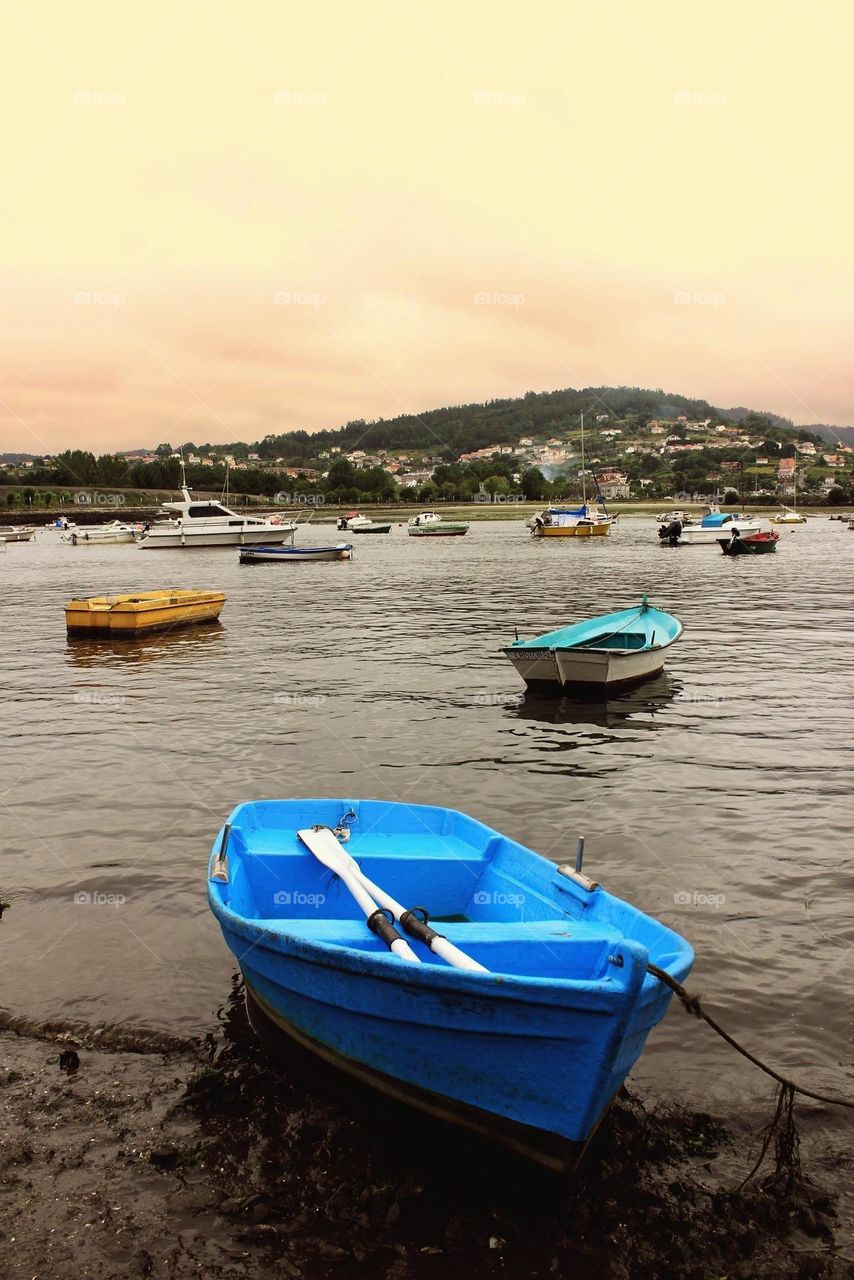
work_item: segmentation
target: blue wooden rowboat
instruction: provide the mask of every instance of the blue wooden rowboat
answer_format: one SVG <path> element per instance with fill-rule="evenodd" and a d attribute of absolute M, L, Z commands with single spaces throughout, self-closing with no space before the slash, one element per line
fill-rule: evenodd
<path fill-rule="evenodd" d="M 340 543 L 338 544 L 315 547 L 293 546 L 245 546 L 240 548 L 239 559 L 241 563 L 274 562 L 296 562 L 346 560 L 350 558 L 353 550 L 352 544 Z"/>
<path fill-rule="evenodd" d="M 644 595 L 641 606 L 595 617 L 527 640 L 517 640 L 503 651 L 528 686 L 555 685 L 610 690 L 632 684 L 658 674 L 663 668 L 668 647 L 678 640 L 683 630 L 682 623 L 675 617 L 652 607 Z"/>
<path fill-rule="evenodd" d="M 215 841 L 208 872 L 209 903 L 229 947 L 239 962 L 251 1003 L 294 1039 L 355 1076 L 435 1115 L 486 1134 L 556 1169 L 572 1168 L 667 1008 L 672 994 L 646 968 L 650 961 L 682 982 L 693 964 L 693 951 L 681 937 L 566 865 L 557 865 L 464 814 L 445 808 L 351 799 L 298 799 L 239 804 Z M 425 903 L 437 932 L 464 952 L 476 969 L 454 968 L 417 940 L 408 940 L 420 963 L 411 963 L 391 950 L 382 925 L 375 934 L 348 889 L 307 849 L 305 839 L 333 839 L 331 827 L 359 871 L 405 904 Z"/>

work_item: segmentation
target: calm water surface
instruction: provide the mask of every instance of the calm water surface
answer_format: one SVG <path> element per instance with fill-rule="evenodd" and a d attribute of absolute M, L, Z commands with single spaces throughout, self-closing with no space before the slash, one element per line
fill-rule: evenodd
<path fill-rule="evenodd" d="M 457 806 L 558 861 L 572 856 L 578 833 L 587 836 L 586 871 L 691 939 L 699 957 L 690 984 L 736 1035 L 815 1088 L 854 1092 L 852 863 L 850 853 L 854 655 L 851 644 L 854 534 L 824 518 L 782 533 L 775 557 L 725 559 L 716 548 L 661 548 L 651 520 L 624 519 L 610 538 L 588 543 L 533 541 L 519 522 L 478 522 L 465 539 L 411 540 L 399 526 L 387 537 L 358 538 L 352 563 L 240 567 L 233 549 L 143 552 L 135 547 L 70 548 L 46 531 L 32 544 L 10 545 L 0 559 L 4 738 L 0 894 L 13 903 L 0 928 L 5 963 L 0 1003 L 15 1014 L 197 1034 L 209 1030 L 228 991 L 233 964 L 205 903 L 205 869 L 212 837 L 234 804 L 247 799 L 307 795 L 364 796 Z M 603 705 L 527 695 L 499 648 L 513 638 L 638 601 L 643 592 L 686 624 L 663 677 Z M 767 1082 L 678 1009 L 673 1009 L 633 1075 L 647 1090 L 727 1113 L 751 1113 L 768 1095 Z M 68 598 L 166 586 L 222 588 L 229 594 L 221 625 L 118 646 L 65 638 L 63 607 Z M 822 1123 L 838 1128 L 849 1121 L 827 1112 Z M 310 540 L 334 541 L 328 526 Z"/>

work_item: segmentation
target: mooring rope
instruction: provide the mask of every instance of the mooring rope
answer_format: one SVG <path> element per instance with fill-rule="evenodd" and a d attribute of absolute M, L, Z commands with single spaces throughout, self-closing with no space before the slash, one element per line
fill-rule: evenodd
<path fill-rule="evenodd" d="M 647 964 L 648 971 L 670 989 L 680 1000 L 687 1012 L 706 1022 L 716 1033 L 745 1058 L 771 1077 L 789 1094 L 799 1094 L 817 1101 L 848 1108 L 854 1109 L 854 1100 L 825 1095 L 802 1087 L 765 1064 L 740 1044 L 708 1014 L 704 1011 L 697 996 L 691 994 L 667 972 L 652 963 Z"/>

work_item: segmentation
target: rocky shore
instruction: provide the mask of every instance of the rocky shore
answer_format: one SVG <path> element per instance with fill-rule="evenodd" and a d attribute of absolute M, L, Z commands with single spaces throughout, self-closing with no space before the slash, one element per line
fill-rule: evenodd
<path fill-rule="evenodd" d="M 579 1276 L 591 1280 L 660 1278 L 854 1278 L 854 1263 L 838 1252 L 833 1187 L 850 1178 L 850 1161 L 824 1187 L 807 1164 L 805 1189 L 789 1194 L 756 1180 L 736 1191 L 751 1163 L 748 1147 L 712 1117 L 671 1108 L 653 1110 L 626 1092 L 616 1104 L 574 1180 L 559 1179 L 456 1137 L 323 1072 L 296 1052 L 276 1056 L 252 1034 L 237 990 L 217 1033 L 198 1045 L 104 1029 L 34 1027 L 8 1019 L 0 1025 L 0 1273 L 11 1280 L 115 1280 L 121 1278 L 369 1277 L 389 1279 Z"/>

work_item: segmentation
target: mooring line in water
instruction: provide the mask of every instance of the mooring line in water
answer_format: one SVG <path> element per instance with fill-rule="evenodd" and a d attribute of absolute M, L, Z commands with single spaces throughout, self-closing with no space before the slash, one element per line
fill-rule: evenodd
<path fill-rule="evenodd" d="M 677 995 L 687 1012 L 706 1022 L 715 1032 L 744 1057 L 775 1080 L 784 1090 L 822 1102 L 854 1109 L 854 1099 L 838 1098 L 812 1091 L 798 1085 L 761 1061 L 740 1044 L 703 1010 L 698 997 L 691 994 L 667 972 L 650 962 L 646 969 Z"/>

